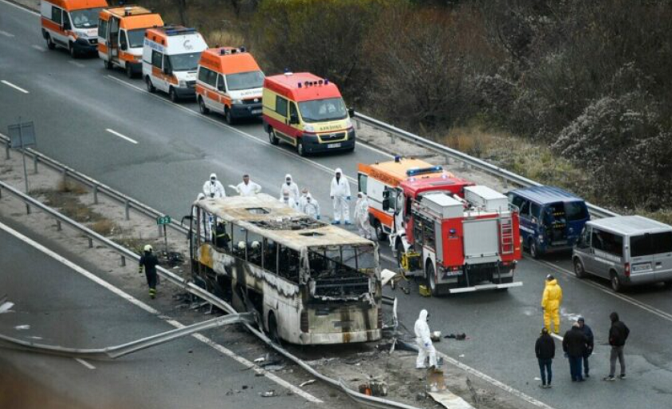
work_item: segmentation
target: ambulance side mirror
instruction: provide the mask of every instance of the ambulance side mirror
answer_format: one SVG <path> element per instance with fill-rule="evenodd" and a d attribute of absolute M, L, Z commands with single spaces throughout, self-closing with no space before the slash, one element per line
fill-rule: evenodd
<path fill-rule="evenodd" d="M 348 110 L 348 114 L 350 118 L 353 118 L 355 116 L 355 112 L 354 108 L 349 108 Z"/>
<path fill-rule="evenodd" d="M 127 44 L 124 42 L 122 42 L 120 46 L 120 49 L 125 51 L 126 50 L 128 49 Z"/>
<path fill-rule="evenodd" d="M 64 30 L 72 30 L 71 25 L 67 18 L 63 21 L 62 28 Z"/>

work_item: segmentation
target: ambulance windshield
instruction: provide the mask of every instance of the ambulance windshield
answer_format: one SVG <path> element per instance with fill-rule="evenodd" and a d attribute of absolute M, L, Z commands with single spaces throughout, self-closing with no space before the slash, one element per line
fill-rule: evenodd
<path fill-rule="evenodd" d="M 132 48 L 139 48 L 143 47 L 144 36 L 146 29 L 142 28 L 144 29 L 140 29 L 132 30 L 128 31 L 128 35 L 129 47 Z"/>
<path fill-rule="evenodd" d="M 313 100 L 298 103 L 302 118 L 306 122 L 319 122 L 345 119 L 347 116 L 347 111 L 342 98 L 329 98 L 329 99 Z"/>
<path fill-rule="evenodd" d="M 169 57 L 170 63 L 173 71 L 196 71 L 198 62 L 201 54 L 200 52 L 196 53 L 190 53 L 171 55 Z"/>
<path fill-rule="evenodd" d="M 71 19 L 73 24 L 75 28 L 93 28 L 97 27 L 98 23 L 98 17 L 100 12 L 103 8 L 93 8 L 89 9 L 75 10 L 70 12 Z"/>
<path fill-rule="evenodd" d="M 263 87 L 264 75 L 261 71 L 253 71 L 251 72 L 246 72 L 234 74 L 230 74 L 226 76 L 227 85 L 229 91 L 243 90 L 248 89 L 259 88 Z"/>

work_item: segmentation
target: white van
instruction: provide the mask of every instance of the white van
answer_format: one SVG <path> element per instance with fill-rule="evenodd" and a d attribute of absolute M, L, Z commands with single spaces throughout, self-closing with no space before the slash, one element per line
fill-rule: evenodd
<path fill-rule="evenodd" d="M 624 286 L 659 282 L 664 282 L 666 286 L 672 287 L 672 226 L 639 216 L 620 216 L 588 221 L 573 251 L 573 262 L 576 276 L 583 279 L 588 273 L 610 280 L 614 291 L 621 291 Z"/>
<path fill-rule="evenodd" d="M 178 26 L 168 26 L 157 28 L 146 29 L 143 50 L 142 72 L 148 91 L 153 93 L 157 90 L 167 93 L 172 101 L 175 102 L 182 98 L 195 98 L 195 91 L 198 63 L 202 52 L 208 48 L 202 36 L 195 29 Z"/>

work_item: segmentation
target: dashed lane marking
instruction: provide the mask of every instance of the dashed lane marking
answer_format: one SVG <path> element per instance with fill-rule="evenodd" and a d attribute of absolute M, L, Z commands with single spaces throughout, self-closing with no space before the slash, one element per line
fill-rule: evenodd
<path fill-rule="evenodd" d="M 176 328 L 182 328 L 185 326 L 177 321 L 166 318 L 161 318 L 160 312 L 148 305 L 107 282 L 85 269 L 40 244 L 0 222 L 0 229 L 8 233 L 44 253 L 78 273 L 110 291 L 147 312 L 166 322 Z M 279 377 L 262 369 L 250 361 L 206 337 L 200 334 L 194 334 L 191 336 L 207 345 L 226 356 L 235 360 L 244 366 L 298 395 L 310 402 L 315 403 L 323 403 L 323 401 Z"/>
<path fill-rule="evenodd" d="M 80 68 L 83 68 L 87 67 L 85 65 L 75 61 L 69 60 L 68 62 L 71 64 L 76 66 Z"/>
<path fill-rule="evenodd" d="M 5 31 L 1 30 L 0 31 L 0 35 L 2 35 L 8 37 L 15 37 L 15 35 Z"/>
<path fill-rule="evenodd" d="M 30 46 L 34 49 L 35 49 L 41 52 L 46 52 L 46 49 L 44 47 L 37 45 L 34 45 Z"/>
<path fill-rule="evenodd" d="M 29 94 L 29 91 L 26 90 L 10 82 L 5 80 L 1 80 L 0 82 L 23 93 L 25 94 Z"/>
<path fill-rule="evenodd" d="M 78 362 L 87 368 L 91 370 L 95 370 L 95 366 L 92 365 L 86 361 L 82 359 L 78 358 L 74 358 L 74 360 Z"/>
<path fill-rule="evenodd" d="M 138 144 L 138 142 L 137 141 L 122 134 L 111 129 L 107 128 L 106 131 L 125 140 L 134 144 Z"/>

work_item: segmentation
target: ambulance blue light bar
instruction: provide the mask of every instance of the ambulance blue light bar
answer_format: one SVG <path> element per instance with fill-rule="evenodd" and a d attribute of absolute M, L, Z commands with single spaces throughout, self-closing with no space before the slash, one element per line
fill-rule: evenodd
<path fill-rule="evenodd" d="M 169 36 L 182 35 L 194 33 L 196 32 L 196 29 L 194 28 L 181 27 L 169 26 L 170 27 L 165 27 L 164 30 L 165 34 Z"/>
<path fill-rule="evenodd" d="M 406 176 L 411 177 L 425 174 L 441 172 L 443 171 L 443 167 L 439 165 L 425 168 L 416 168 L 410 169 L 406 171 Z"/>

